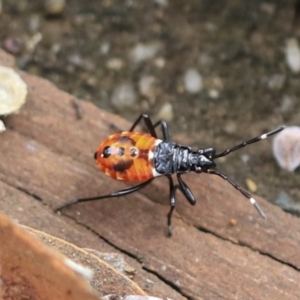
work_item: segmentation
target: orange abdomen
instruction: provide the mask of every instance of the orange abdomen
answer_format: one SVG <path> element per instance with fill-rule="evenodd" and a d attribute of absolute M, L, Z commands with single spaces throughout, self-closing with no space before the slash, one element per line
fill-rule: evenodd
<path fill-rule="evenodd" d="M 95 155 L 98 167 L 107 175 L 115 179 L 134 182 L 138 182 L 147 180 L 153 177 L 153 153 L 159 140 L 146 133 L 130 132 L 121 132 L 110 136 L 101 143 Z"/>

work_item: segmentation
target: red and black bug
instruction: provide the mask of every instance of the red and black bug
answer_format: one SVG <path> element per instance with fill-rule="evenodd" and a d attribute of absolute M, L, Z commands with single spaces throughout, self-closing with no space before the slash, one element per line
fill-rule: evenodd
<path fill-rule="evenodd" d="M 172 234 L 171 223 L 172 214 L 175 207 L 176 200 L 175 195 L 177 188 L 181 191 L 191 205 L 195 205 L 196 200 L 187 184 L 182 179 L 182 175 L 189 172 L 204 173 L 216 175 L 227 181 L 248 199 L 255 207 L 261 216 L 265 218 L 264 213 L 250 193 L 235 183 L 224 174 L 213 169 L 216 165 L 214 160 L 248 145 L 264 139 L 283 130 L 283 126 L 237 145 L 217 154 L 214 148 L 209 148 L 194 150 L 192 148 L 174 143 L 170 139 L 167 123 L 163 120 L 153 124 L 150 118 L 147 114 L 141 114 L 131 127 L 129 131 L 117 133 L 110 136 L 101 143 L 94 156 L 98 166 L 103 172 L 114 179 L 132 182 L 142 182 L 132 187 L 106 195 L 73 200 L 58 207 L 55 211 L 59 211 L 63 208 L 79 202 L 93 201 L 108 198 L 124 196 L 139 190 L 149 184 L 156 177 L 161 176 L 165 176 L 169 179 L 170 197 L 170 210 L 167 217 L 168 230 L 170 236 Z M 144 121 L 149 133 L 133 132 L 140 120 Z M 158 139 L 155 128 L 160 125 L 162 127 L 163 139 Z M 171 174 L 177 174 L 178 184 L 174 184 Z"/>

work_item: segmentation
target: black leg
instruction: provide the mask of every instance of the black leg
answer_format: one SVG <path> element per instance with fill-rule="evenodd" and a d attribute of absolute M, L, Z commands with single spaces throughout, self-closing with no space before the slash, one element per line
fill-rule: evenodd
<path fill-rule="evenodd" d="M 190 204 L 194 205 L 196 204 L 196 200 L 190 189 L 187 185 L 183 180 L 181 177 L 182 174 L 178 174 L 177 172 L 178 183 L 179 181 L 179 187 L 181 191 L 186 198 L 189 202 Z"/>
<path fill-rule="evenodd" d="M 277 133 L 281 131 L 286 127 L 282 126 L 274 130 L 261 135 L 257 137 L 251 139 L 235 146 L 220 153 L 213 156 L 212 158 L 214 159 L 216 158 L 225 156 L 230 153 L 246 146 L 253 143 L 258 142 L 269 137 L 270 136 Z"/>
<path fill-rule="evenodd" d="M 163 139 L 166 141 L 170 141 L 170 137 L 167 123 L 165 121 L 161 120 L 157 122 L 154 125 L 154 127 L 156 127 L 160 125 L 161 125 L 161 127 L 163 135 Z"/>
<path fill-rule="evenodd" d="M 167 216 L 168 234 L 170 238 L 172 235 L 172 228 L 171 221 L 173 212 L 175 208 L 176 200 L 175 196 L 176 192 L 176 190 L 178 187 L 176 184 L 175 186 L 172 178 L 169 174 L 167 177 L 169 179 L 170 197 L 170 209 L 168 214 Z"/>
<path fill-rule="evenodd" d="M 144 182 L 138 185 L 122 190 L 115 192 L 111 194 L 99 196 L 88 198 L 84 198 L 73 200 L 62 205 L 58 207 L 54 210 L 56 212 L 64 208 L 74 204 L 77 203 L 90 201 L 94 201 L 107 198 L 112 198 L 117 197 L 124 196 L 139 190 L 149 184 L 154 178 L 151 178 L 151 179 Z"/>
<path fill-rule="evenodd" d="M 129 131 L 130 132 L 134 131 L 135 128 L 142 119 L 144 120 L 146 126 L 150 133 L 153 137 L 157 138 L 157 134 L 156 133 L 155 128 L 150 118 L 147 114 L 141 114 L 133 124 Z"/>
<path fill-rule="evenodd" d="M 167 123 L 165 121 L 161 120 L 157 122 L 153 125 L 153 124 L 148 114 L 141 114 L 133 124 L 129 131 L 132 132 L 141 120 L 143 119 L 147 128 L 152 136 L 156 138 L 157 138 L 157 134 L 155 128 L 160 125 L 161 125 L 163 135 L 163 139 L 167 141 L 170 141 L 170 137 Z"/>
<path fill-rule="evenodd" d="M 248 198 L 250 202 L 257 210 L 260 215 L 264 218 L 266 218 L 266 216 L 263 211 L 255 200 L 250 193 L 249 193 L 244 189 L 240 186 L 238 185 L 230 179 L 229 180 L 228 176 L 222 173 L 215 170 L 209 169 L 207 170 L 203 170 L 203 172 L 216 175 L 222 178 L 228 182 L 242 194 L 247 198 Z"/>
<path fill-rule="evenodd" d="M 181 175 L 182 174 L 177 174 L 179 185 L 174 185 L 173 179 L 172 179 L 171 175 L 169 175 L 165 176 L 169 179 L 170 199 L 170 208 L 169 212 L 167 216 L 167 220 L 168 230 L 169 236 L 172 236 L 172 224 L 171 226 L 172 215 L 175 208 L 176 202 L 176 189 L 180 189 L 189 202 L 193 205 L 197 202 L 193 195 L 191 191 L 184 181 L 182 180 Z"/>

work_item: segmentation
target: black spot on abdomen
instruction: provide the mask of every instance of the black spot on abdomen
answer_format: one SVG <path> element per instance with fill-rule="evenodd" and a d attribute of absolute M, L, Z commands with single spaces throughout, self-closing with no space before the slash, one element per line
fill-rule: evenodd
<path fill-rule="evenodd" d="M 133 165 L 133 160 L 128 160 L 124 161 L 125 160 L 121 161 L 114 165 L 113 167 L 116 172 L 120 172 L 122 173 L 126 171 L 128 169 Z"/>

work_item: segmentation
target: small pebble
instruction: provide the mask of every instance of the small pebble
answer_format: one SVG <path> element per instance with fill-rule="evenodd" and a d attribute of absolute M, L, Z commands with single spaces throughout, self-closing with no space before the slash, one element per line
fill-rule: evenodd
<path fill-rule="evenodd" d="M 288 95 L 284 95 L 282 99 L 280 108 L 282 112 L 286 112 L 291 110 L 293 107 L 293 103 L 292 99 Z"/>
<path fill-rule="evenodd" d="M 215 99 L 219 98 L 220 94 L 218 90 L 214 89 L 209 89 L 208 91 L 208 95 L 211 99 Z"/>
<path fill-rule="evenodd" d="M 291 38 L 286 41 L 285 49 L 286 61 L 286 62 L 288 66 L 293 73 L 299 73 L 300 71 L 300 50 L 298 42 L 296 38 Z"/>
<path fill-rule="evenodd" d="M 238 221 L 235 219 L 231 219 L 230 221 L 230 225 L 235 226 L 237 225 Z"/>
<path fill-rule="evenodd" d="M 154 65 L 158 68 L 161 69 L 165 66 L 166 62 L 164 58 L 163 57 L 159 57 L 153 60 L 155 61 L 153 61 Z"/>
<path fill-rule="evenodd" d="M 184 77 L 184 86 L 186 91 L 192 94 L 195 94 L 200 92 L 203 86 L 203 82 L 202 77 L 199 72 L 195 69 L 189 69 L 185 72 Z"/>
<path fill-rule="evenodd" d="M 163 105 L 157 115 L 157 119 L 162 120 L 168 121 L 168 122 L 172 121 L 174 117 L 172 104 L 168 102 Z"/>
<path fill-rule="evenodd" d="M 247 164 L 249 162 L 250 158 L 251 157 L 247 154 L 242 154 L 241 157 L 241 161 L 245 164 Z"/>
<path fill-rule="evenodd" d="M 0 115 L 7 115 L 14 112 L 18 111 L 25 102 L 27 94 L 27 86 L 20 76 L 16 71 L 11 68 L 0 66 Z"/>
<path fill-rule="evenodd" d="M 286 170 L 291 172 L 295 170 L 300 164 L 300 127 L 296 126 L 287 127 L 276 135 L 273 141 L 273 154 L 276 160 L 280 167 Z"/>
<path fill-rule="evenodd" d="M 237 130 L 237 123 L 233 121 L 229 120 L 231 121 L 226 122 L 225 127 L 224 125 L 224 130 L 226 133 L 231 134 L 235 133 Z"/>
<path fill-rule="evenodd" d="M 92 87 L 96 87 L 98 85 L 98 81 L 97 77 L 93 76 L 89 76 L 86 80 L 87 81 L 85 81 L 88 86 Z"/>
<path fill-rule="evenodd" d="M 68 59 L 70 63 L 71 63 L 76 66 L 81 66 L 82 64 L 82 57 L 77 53 L 73 53 L 75 54 L 70 54 Z"/>
<path fill-rule="evenodd" d="M 103 42 L 100 46 L 100 53 L 103 55 L 105 55 L 109 53 L 110 49 L 110 43 L 108 42 Z"/>
<path fill-rule="evenodd" d="M 132 62 L 136 64 L 141 62 L 147 60 L 154 58 L 160 48 L 159 44 L 155 43 L 147 44 L 138 43 L 132 50 L 131 53 L 131 58 Z"/>
<path fill-rule="evenodd" d="M 113 92 L 111 100 L 113 106 L 118 109 L 121 110 L 121 109 L 130 107 L 134 105 L 136 101 L 136 95 L 133 86 L 129 84 L 122 84 L 115 88 Z"/>
<path fill-rule="evenodd" d="M 275 74 L 271 76 L 268 81 L 268 85 L 269 89 L 274 90 L 278 90 L 282 89 L 285 83 L 286 77 L 284 74 Z"/>
<path fill-rule="evenodd" d="M 44 5 L 46 14 L 49 15 L 58 15 L 62 14 L 65 8 L 66 4 L 66 0 L 45 0 Z"/>
<path fill-rule="evenodd" d="M 124 63 L 121 59 L 117 58 L 112 58 L 107 61 L 106 66 L 107 68 L 113 70 L 117 70 L 115 71 L 122 69 L 124 67 Z"/>
<path fill-rule="evenodd" d="M 35 32 L 36 32 L 40 29 L 41 23 L 41 16 L 38 14 L 34 14 L 32 15 L 31 15 L 29 19 L 29 23 L 28 28 L 29 26 L 30 31 Z"/>
<path fill-rule="evenodd" d="M 54 55 L 58 54 L 61 50 L 61 45 L 59 43 L 56 43 L 52 44 L 50 49 L 51 53 L 55 54 Z"/>
<path fill-rule="evenodd" d="M 246 182 L 247 187 L 250 192 L 256 192 L 257 190 L 257 186 L 255 182 L 249 178 L 248 178 L 245 180 Z"/>

